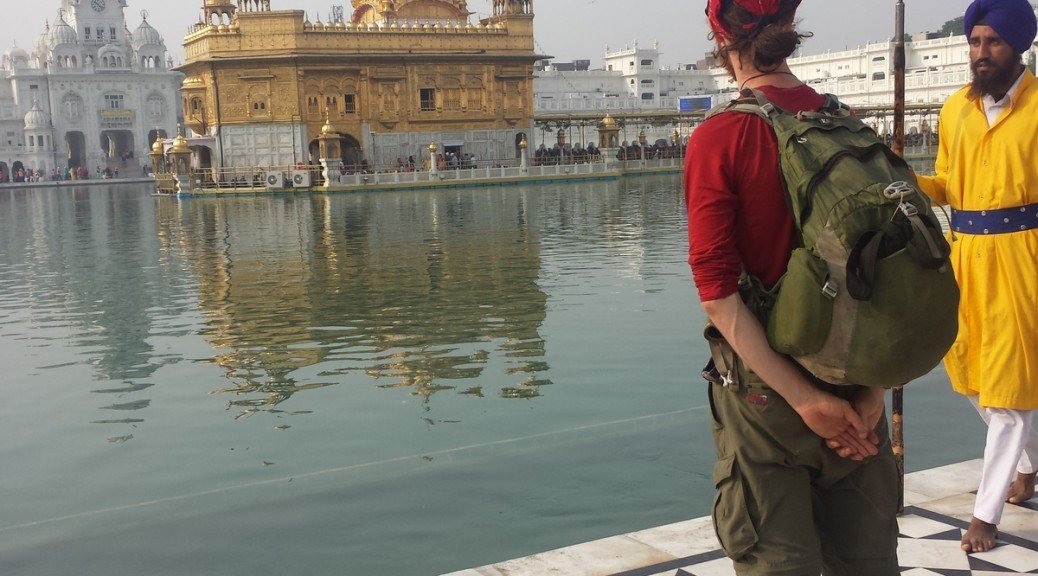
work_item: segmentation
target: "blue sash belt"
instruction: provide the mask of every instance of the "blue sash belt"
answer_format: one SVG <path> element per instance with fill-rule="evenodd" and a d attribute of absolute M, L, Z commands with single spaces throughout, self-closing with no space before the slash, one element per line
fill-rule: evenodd
<path fill-rule="evenodd" d="M 979 235 L 990 234 L 1000 234 L 1023 231 L 1038 228 L 1038 203 L 1020 207 L 979 211 L 968 211 L 952 209 L 950 227 L 956 232 Z"/>

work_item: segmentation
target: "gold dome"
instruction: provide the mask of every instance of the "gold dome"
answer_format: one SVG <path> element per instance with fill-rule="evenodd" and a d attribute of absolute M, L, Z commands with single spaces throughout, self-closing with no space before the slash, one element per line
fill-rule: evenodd
<path fill-rule="evenodd" d="M 603 127 L 609 129 L 618 127 L 615 121 L 610 114 L 607 113 L 606 117 L 603 120 Z"/>
<path fill-rule="evenodd" d="M 428 148 L 429 152 L 434 154 L 437 152 L 438 148 L 435 142 L 436 141 L 432 142 L 431 142 Z"/>
<path fill-rule="evenodd" d="M 187 141 L 182 135 L 178 135 L 174 140 L 171 150 L 174 154 L 179 153 L 190 153 L 190 149 L 188 145 Z"/>
<path fill-rule="evenodd" d="M 157 137 L 151 148 L 152 154 L 160 155 L 164 154 L 164 147 L 161 137 Z"/>
<path fill-rule="evenodd" d="M 321 131 L 321 135 L 333 135 L 337 133 L 335 127 L 331 124 L 330 119 L 326 119 L 326 123 L 322 126 Z"/>
<path fill-rule="evenodd" d="M 524 150 L 527 149 L 528 145 L 525 136 L 524 136 L 520 142 L 519 144 L 520 148 Z"/>

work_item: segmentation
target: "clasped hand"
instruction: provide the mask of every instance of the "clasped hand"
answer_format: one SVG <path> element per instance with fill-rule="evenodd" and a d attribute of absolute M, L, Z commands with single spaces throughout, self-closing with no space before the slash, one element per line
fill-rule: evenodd
<path fill-rule="evenodd" d="M 810 429 L 825 440 L 827 446 L 842 457 L 858 460 L 877 454 L 879 439 L 874 429 L 884 411 L 884 389 L 864 389 L 850 402 L 821 391 L 814 397 L 798 406 L 796 410 Z"/>

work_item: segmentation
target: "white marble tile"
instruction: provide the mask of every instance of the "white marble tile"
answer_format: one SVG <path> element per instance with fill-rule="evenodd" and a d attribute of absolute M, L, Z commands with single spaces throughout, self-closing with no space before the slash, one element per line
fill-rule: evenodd
<path fill-rule="evenodd" d="M 967 522 L 972 518 L 972 512 L 975 499 L 975 495 L 970 493 L 962 493 L 928 502 L 921 507 L 931 511 Z"/>
<path fill-rule="evenodd" d="M 916 515 L 907 515 L 898 519 L 900 533 L 913 538 L 921 538 L 949 531 L 953 526 Z"/>
<path fill-rule="evenodd" d="M 904 506 L 914 506 L 922 504 L 933 499 L 931 496 L 910 491 L 906 489 L 904 492 Z"/>
<path fill-rule="evenodd" d="M 1031 572 L 1038 569 L 1038 552 L 1030 550 L 1013 545 L 1003 544 L 988 552 L 974 554 L 974 557 L 996 565 L 1020 572 Z"/>
<path fill-rule="evenodd" d="M 966 554 L 960 549 L 958 541 L 931 540 L 919 540 L 900 538 L 898 549 L 898 558 L 900 566 L 908 566 L 925 568 L 940 569 L 969 570 L 969 565 Z"/>
<path fill-rule="evenodd" d="M 905 482 L 905 490 L 931 499 L 938 499 L 965 492 L 975 490 L 979 484 L 982 460 L 976 459 L 968 461 L 917 472 L 906 475 Z"/>
<path fill-rule="evenodd" d="M 735 576 L 735 572 L 733 564 L 731 560 L 727 558 L 722 558 L 684 569 L 686 572 L 690 572 L 696 576 Z"/>
<path fill-rule="evenodd" d="M 614 573 L 673 560 L 676 557 L 624 536 L 618 536 L 501 563 L 493 565 L 503 576 L 606 576 Z"/>
<path fill-rule="evenodd" d="M 939 576 L 941 575 L 928 569 L 918 568 L 914 568 L 912 569 L 901 573 L 901 576 Z"/>
<path fill-rule="evenodd" d="M 1003 514 L 999 526 L 999 530 L 1016 536 L 1034 541 L 1038 541 L 1038 511 L 1034 511 L 1024 507 L 1008 504 L 1004 507 Z"/>
<path fill-rule="evenodd" d="M 628 534 L 628 537 L 679 558 L 691 556 L 719 549 L 711 519 L 707 517 Z"/>
<path fill-rule="evenodd" d="M 1028 575 L 1016 572 L 1002 572 L 980 571 L 971 571 L 972 576 L 1026 576 Z"/>
<path fill-rule="evenodd" d="M 492 572 L 482 571 L 486 569 L 486 568 L 482 569 L 471 569 L 450 573 L 442 576 L 498 576 L 499 573 L 496 573 L 496 570 Z"/>

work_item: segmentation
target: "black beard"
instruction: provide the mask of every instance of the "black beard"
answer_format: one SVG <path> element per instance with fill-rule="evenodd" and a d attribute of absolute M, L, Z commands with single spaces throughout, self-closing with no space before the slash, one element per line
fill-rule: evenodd
<path fill-rule="evenodd" d="M 989 59 L 984 60 L 991 68 L 984 76 L 977 73 L 977 62 L 971 62 L 970 66 L 973 80 L 969 92 L 970 98 L 978 98 L 984 95 L 1003 97 L 1012 86 L 1019 72 L 1020 61 L 1018 57 L 1004 67 Z"/>

